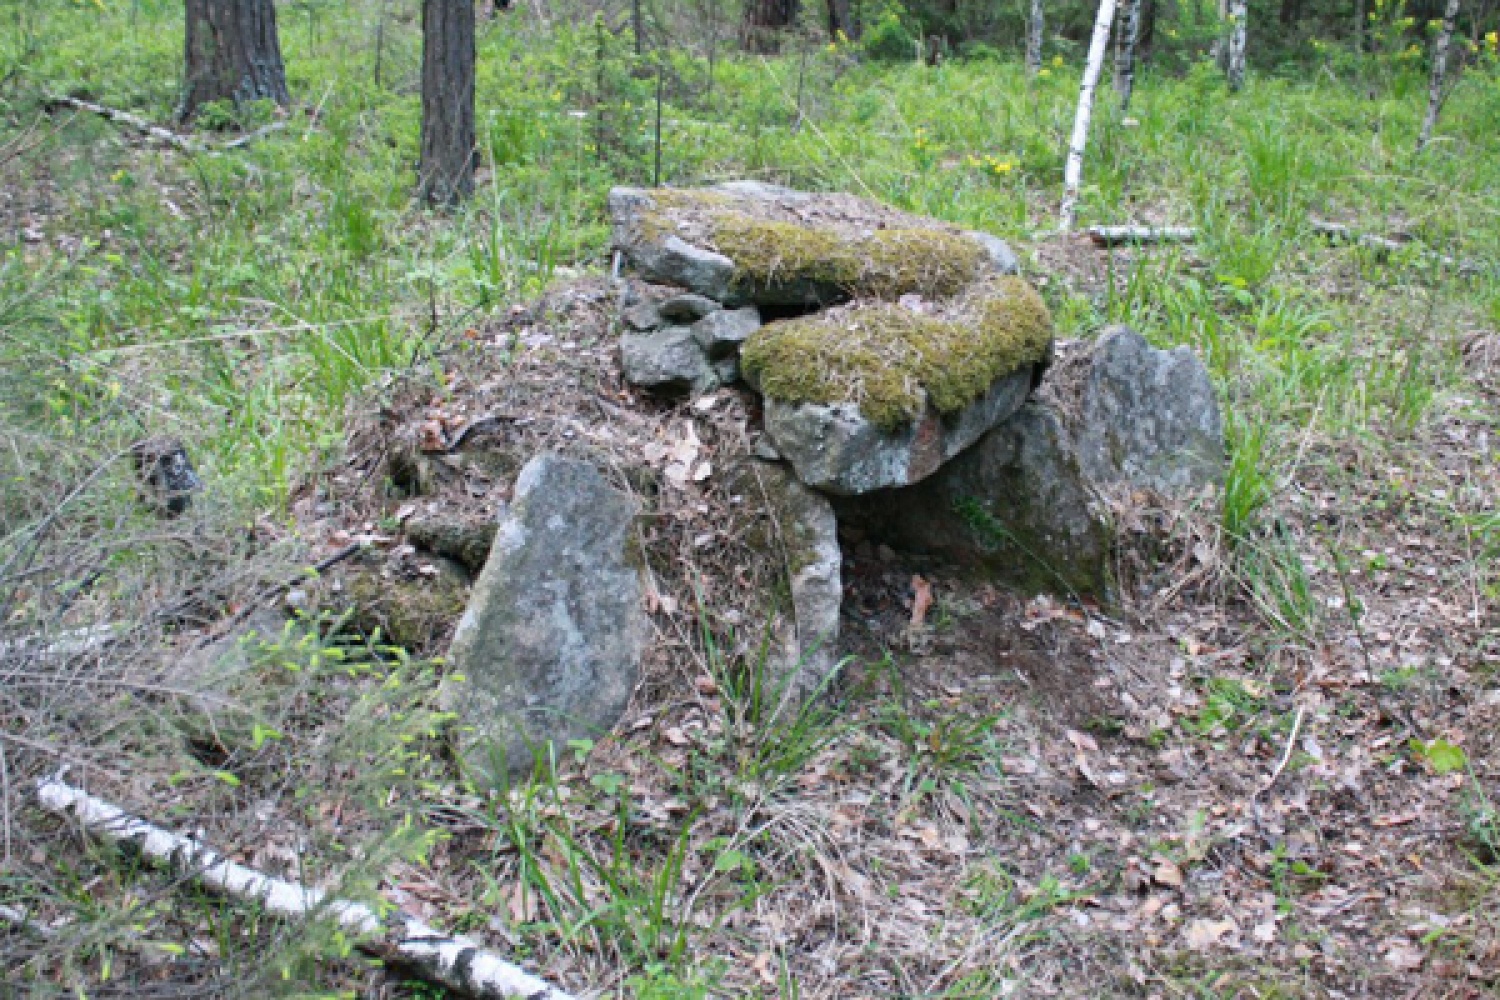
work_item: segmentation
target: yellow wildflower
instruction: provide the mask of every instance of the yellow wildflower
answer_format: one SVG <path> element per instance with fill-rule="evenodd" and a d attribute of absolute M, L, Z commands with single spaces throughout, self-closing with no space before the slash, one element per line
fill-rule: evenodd
<path fill-rule="evenodd" d="M 1064 57 L 1060 54 L 1056 54 L 1052 60 L 1052 65 L 1061 68 L 1064 64 Z"/>

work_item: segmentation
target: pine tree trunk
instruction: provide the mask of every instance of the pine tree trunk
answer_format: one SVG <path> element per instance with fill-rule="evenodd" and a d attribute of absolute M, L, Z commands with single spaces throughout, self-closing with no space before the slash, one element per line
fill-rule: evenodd
<path fill-rule="evenodd" d="M 1230 91 L 1238 91 L 1243 87 L 1245 76 L 1245 62 L 1247 39 L 1247 27 L 1248 13 L 1246 0 L 1231 0 L 1229 16 L 1231 23 L 1226 70 L 1227 81 Z"/>
<path fill-rule="evenodd" d="M 266 98 L 283 107 L 290 103 L 276 25 L 274 0 L 185 0 L 184 85 L 179 119 L 190 121 L 207 102 L 230 101 L 239 104 Z"/>
<path fill-rule="evenodd" d="M 1116 9 L 1116 0 L 1101 0 L 1091 39 L 1076 112 L 1065 169 L 1065 188 L 1060 210 L 1060 231 L 1071 232 L 1075 222 L 1077 201 L 1082 177 L 1082 164 L 1094 102 L 1094 97 L 1108 45 L 1109 36 Z"/>
<path fill-rule="evenodd" d="M 772 54 L 779 50 L 781 33 L 795 24 L 798 10 L 797 0 L 747 0 L 744 10 L 743 34 L 746 49 L 752 52 Z"/>
<path fill-rule="evenodd" d="M 1127 0 L 1122 34 L 1116 54 L 1114 86 L 1120 98 L 1122 111 L 1128 110 L 1133 91 L 1138 40 L 1140 32 L 1142 5 L 1142 0 Z"/>
<path fill-rule="evenodd" d="M 1434 44 L 1428 106 L 1418 140 L 1417 151 L 1421 152 L 1430 141 L 1446 96 L 1445 89 L 1448 54 L 1460 9 L 1461 0 L 1448 0 L 1440 33 Z"/>
<path fill-rule="evenodd" d="M 1028 77 L 1034 77 L 1041 67 L 1044 35 L 1044 10 L 1042 0 L 1031 0 L 1030 13 L 1027 26 L 1026 69 Z"/>
<path fill-rule="evenodd" d="M 446 205 L 458 202 L 472 193 L 477 154 L 475 139 L 475 18 L 473 0 L 423 0 L 423 46 L 421 156 L 417 197 L 429 203 Z"/>
<path fill-rule="evenodd" d="M 1367 14 L 1367 5 L 1366 0 L 1356 0 L 1356 21 L 1353 34 L 1353 45 L 1355 53 L 1361 53 L 1364 49 L 1364 39 L 1366 30 Z"/>
<path fill-rule="evenodd" d="M 837 42 L 841 32 L 846 39 L 852 40 L 856 38 L 857 33 L 851 17 L 850 0 L 827 0 L 828 27 L 831 40 Z"/>

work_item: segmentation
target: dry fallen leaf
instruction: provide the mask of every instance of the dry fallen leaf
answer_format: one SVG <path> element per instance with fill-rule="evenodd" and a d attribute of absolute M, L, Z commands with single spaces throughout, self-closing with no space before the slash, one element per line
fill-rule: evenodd
<path fill-rule="evenodd" d="M 1396 942 L 1386 952 L 1384 956 L 1385 962 L 1394 969 L 1406 972 L 1415 971 L 1422 966 L 1424 959 L 1423 953 L 1413 945 L 1403 942 Z"/>
<path fill-rule="evenodd" d="M 1180 867 L 1170 860 L 1162 859 L 1153 871 L 1153 879 L 1157 884 L 1171 888 L 1180 889 L 1184 883 L 1184 877 Z"/>
<path fill-rule="evenodd" d="M 1198 919 L 1191 922 L 1184 932 L 1184 939 L 1188 947 L 1198 950 L 1206 950 L 1219 943 L 1223 937 L 1236 929 L 1235 923 L 1228 919 L 1218 921 Z"/>

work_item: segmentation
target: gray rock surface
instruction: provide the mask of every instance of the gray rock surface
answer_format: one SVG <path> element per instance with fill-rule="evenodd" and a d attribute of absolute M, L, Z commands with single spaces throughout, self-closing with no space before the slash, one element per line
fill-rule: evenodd
<path fill-rule="evenodd" d="M 710 359 L 719 360 L 736 356 L 744 342 L 762 325 L 759 311 L 754 305 L 743 308 L 717 311 L 707 314 L 692 325 L 693 334 Z"/>
<path fill-rule="evenodd" d="M 921 482 L 1022 406 L 1031 388 L 1032 367 L 1028 365 L 995 383 L 987 393 L 957 413 L 944 417 L 929 407 L 921 419 L 895 430 L 885 430 L 865 418 L 854 404 L 792 404 L 769 398 L 765 402 L 765 430 L 778 452 L 791 462 L 803 483 L 836 495 L 854 495 Z"/>
<path fill-rule="evenodd" d="M 1155 350 L 1134 330 L 1115 326 L 1093 343 L 1058 344 L 1058 359 L 1037 395 L 1013 416 L 925 482 L 913 488 L 892 490 L 836 501 L 840 517 L 859 530 L 904 549 L 940 556 L 962 565 L 981 566 L 1027 589 L 1111 595 L 1115 537 L 1113 510 L 1135 490 L 1180 498 L 1211 485 L 1222 485 L 1225 468 L 1221 417 L 1208 372 L 1189 349 Z"/>
<path fill-rule="evenodd" d="M 632 498 L 612 487 L 590 462 L 554 454 L 541 454 L 527 463 L 516 482 L 512 506 L 498 528 L 494 545 L 455 633 L 449 660 L 464 680 L 445 684 L 442 702 L 460 716 L 459 752 L 470 766 L 493 779 L 524 774 L 549 742 L 559 749 L 570 739 L 599 737 L 618 721 L 637 682 L 648 629 L 632 529 L 638 508 Z"/>
<path fill-rule="evenodd" d="M 651 332 L 664 325 L 665 321 L 656 304 L 649 300 L 641 300 L 628 305 L 621 311 L 621 319 L 626 327 L 637 332 Z"/>
<path fill-rule="evenodd" d="M 736 286 L 737 263 L 728 256 L 710 248 L 714 241 L 692 226 L 674 230 L 649 221 L 658 206 L 651 190 L 620 187 L 611 190 L 607 201 L 613 227 L 613 243 L 639 276 L 654 282 L 678 286 L 699 297 L 719 303 L 791 306 L 828 305 L 849 299 L 848 291 L 837 282 L 778 269 L 775 280 L 757 280 L 739 272 L 746 287 Z M 954 228 L 932 219 L 909 215 L 847 194 L 810 193 L 756 181 L 732 181 L 702 189 L 719 200 L 719 208 L 744 211 L 755 218 L 775 219 L 852 241 L 893 226 L 955 233 Z M 981 244 L 994 273 L 1018 274 L 1018 260 L 1006 242 L 989 234 L 972 231 L 961 234 Z M 675 322 L 689 322 L 688 317 L 667 317 Z"/>
<path fill-rule="evenodd" d="M 1198 357 L 1185 345 L 1169 350 L 1154 349 L 1139 333 L 1123 325 L 1105 330 L 1088 353 L 1074 350 L 1061 354 L 1051 379 L 1050 394 L 1079 414 L 1075 429 L 1083 472 L 1097 484 L 1122 483 L 1168 495 L 1224 481 L 1225 459 L 1222 418 L 1210 376 Z"/>
<path fill-rule="evenodd" d="M 712 389 L 718 384 L 718 376 L 693 329 L 685 326 L 672 326 L 653 333 L 628 335 L 621 338 L 621 364 L 626 380 L 633 385 L 658 393 L 677 394 Z"/>
<path fill-rule="evenodd" d="M 1019 260 L 1007 242 L 993 235 L 978 231 L 966 231 L 964 235 L 977 242 L 985 249 L 992 267 L 996 273 L 1007 275 L 1018 275 L 1020 271 Z"/>
<path fill-rule="evenodd" d="M 775 629 L 777 647 L 769 665 L 773 678 L 788 699 L 804 700 L 817 692 L 838 663 L 839 618 L 842 600 L 841 556 L 834 510 L 826 497 L 804 486 L 784 464 L 749 459 L 734 471 L 734 488 L 756 506 L 764 507 L 771 531 L 762 541 L 767 551 L 785 555 L 787 577 L 793 605 L 793 621 Z"/>
<path fill-rule="evenodd" d="M 679 286 L 721 302 L 728 296 L 734 272 L 734 262 L 722 254 L 688 243 L 673 233 L 653 239 L 638 231 L 641 213 L 651 205 L 649 193 L 639 189 L 617 188 L 610 192 L 608 199 L 609 210 L 615 221 L 615 245 L 626 252 L 637 272 L 649 280 Z"/>
<path fill-rule="evenodd" d="M 690 324 L 706 317 L 722 308 L 721 304 L 700 294 L 686 293 L 669 298 L 660 304 L 658 310 L 663 318 L 673 322 Z"/>

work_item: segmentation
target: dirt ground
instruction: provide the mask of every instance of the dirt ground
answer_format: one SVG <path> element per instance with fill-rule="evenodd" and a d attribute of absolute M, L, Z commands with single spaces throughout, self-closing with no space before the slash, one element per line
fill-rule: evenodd
<path fill-rule="evenodd" d="M 566 849 L 607 853 L 618 826 L 584 790 L 601 775 L 618 776 L 630 791 L 626 838 L 637 864 L 658 866 L 678 835 L 688 847 L 668 899 L 702 964 L 722 963 L 722 990 L 733 995 L 1479 997 L 1500 989 L 1499 895 L 1473 822 L 1496 796 L 1498 626 L 1463 526 L 1439 513 L 1452 493 L 1497 495 L 1483 409 L 1495 405 L 1494 359 L 1472 349 L 1475 399 L 1430 422 L 1427 445 L 1400 468 L 1370 468 L 1356 445 L 1311 439 L 1272 523 L 1305 564 L 1314 621 L 1291 629 L 1252 599 L 1233 552 L 1203 524 L 1177 525 L 1174 585 L 1131 594 L 1120 608 L 1017 593 L 862 541 L 846 544 L 844 646 L 851 658 L 834 692 L 830 736 L 787 772 L 747 771 L 731 748 L 746 735 L 701 636 L 692 585 L 704 582 L 715 628 L 743 620 L 735 598 L 754 558 L 730 532 L 716 472 L 756 435 L 754 399 L 733 389 L 673 407 L 642 399 L 621 384 L 612 362 L 609 287 L 586 282 L 470 335 L 472 348 L 450 359 L 443 389 L 392 399 L 378 424 L 355 433 L 348 466 L 298 507 L 329 553 L 374 525 L 442 509 L 489 517 L 515 469 L 449 446 L 475 419 L 500 414 L 505 454 L 581 446 L 623 456 L 616 473 L 649 501 L 661 562 L 653 602 L 659 643 L 621 731 L 559 779 L 569 836 L 540 833 L 536 856 L 479 825 L 456 823 L 412 902 L 430 919 L 457 918 L 481 895 L 470 865 L 480 859 L 508 905 L 482 932 L 501 948 L 523 942 L 553 979 L 581 990 L 619 985 L 625 954 L 602 936 L 561 934 L 561 913 L 531 890 L 526 865 L 567 871 Z M 385 455 L 412 447 L 438 464 L 436 493 L 410 499 L 371 489 Z M 436 574 L 427 554 L 392 533 L 374 539 L 385 573 L 418 585 Z M 577 903 L 605 906 L 619 887 L 591 876 Z M 743 879 L 717 864 L 727 842 L 748 859 Z"/>

